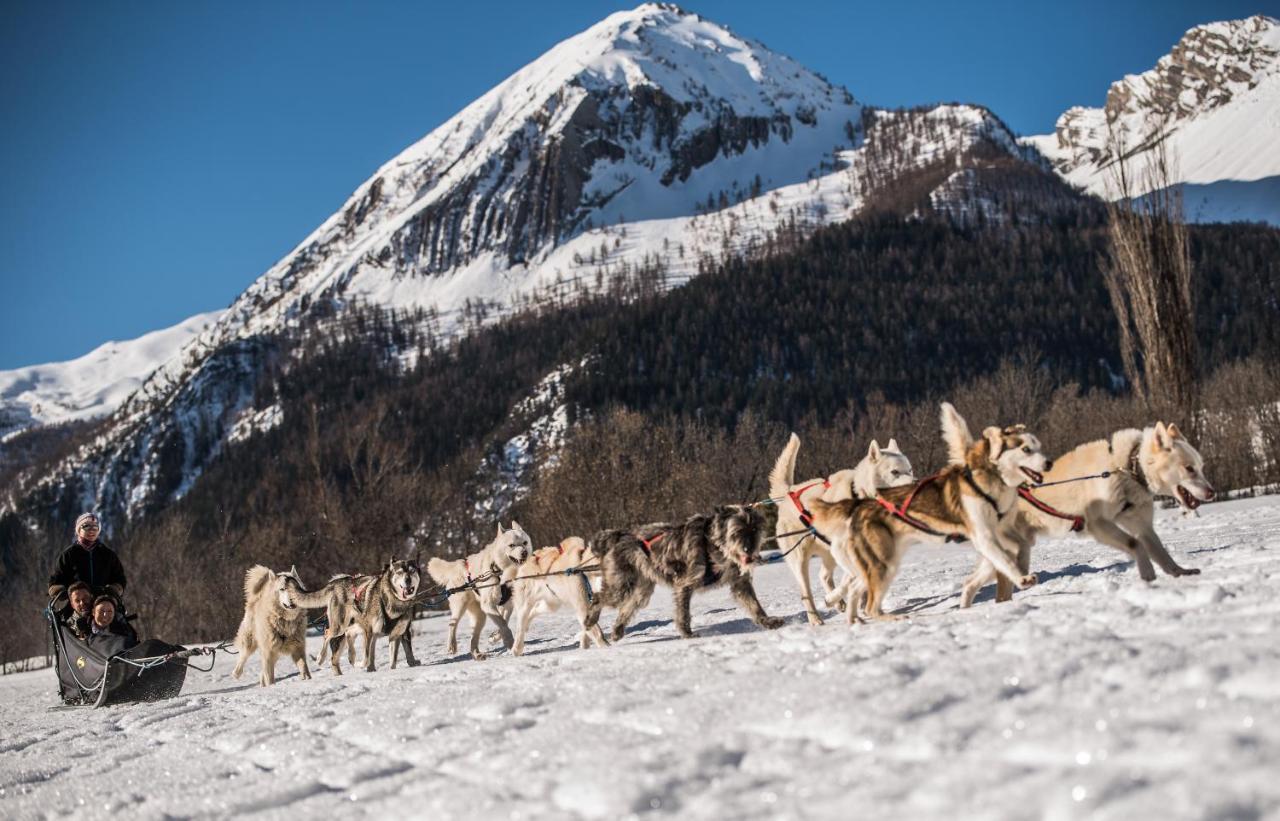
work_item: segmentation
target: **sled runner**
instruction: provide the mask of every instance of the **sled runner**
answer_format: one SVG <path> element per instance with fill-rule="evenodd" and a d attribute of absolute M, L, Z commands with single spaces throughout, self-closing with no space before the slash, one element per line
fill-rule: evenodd
<path fill-rule="evenodd" d="M 111 634 L 99 634 L 81 640 L 60 622 L 51 607 L 44 611 L 51 630 L 60 697 L 65 705 L 100 707 L 107 704 L 160 700 L 177 696 L 183 686 L 190 656 L 211 655 L 216 651 L 210 648 L 189 649 L 154 639 L 144 641 L 126 649 L 129 637 Z"/>

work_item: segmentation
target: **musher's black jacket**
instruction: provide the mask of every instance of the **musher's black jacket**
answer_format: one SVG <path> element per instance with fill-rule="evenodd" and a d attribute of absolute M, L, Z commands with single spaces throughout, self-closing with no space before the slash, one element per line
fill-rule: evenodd
<path fill-rule="evenodd" d="M 89 585 L 95 595 L 112 591 L 107 590 L 107 585 L 116 585 L 122 592 L 126 585 L 125 571 L 118 555 L 99 540 L 94 543 L 93 549 L 86 549 L 77 542 L 61 552 L 54 570 L 49 579 L 50 588 L 59 587 L 64 589 L 76 581 L 82 581 Z"/>

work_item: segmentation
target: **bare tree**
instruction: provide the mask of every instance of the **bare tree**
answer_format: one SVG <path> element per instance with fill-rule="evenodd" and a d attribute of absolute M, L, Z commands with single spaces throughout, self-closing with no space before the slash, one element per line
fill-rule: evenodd
<path fill-rule="evenodd" d="M 1123 132 L 1109 120 L 1109 148 L 1113 158 L 1109 169 L 1111 189 L 1108 200 L 1110 255 L 1102 264 L 1105 282 L 1119 323 L 1122 359 L 1127 376 L 1136 394 L 1151 408 L 1186 412 L 1196 406 L 1197 361 L 1191 281 L 1192 271 L 1187 228 L 1183 217 L 1182 192 L 1176 181 L 1175 163 L 1161 134 L 1132 151 L 1126 148 Z M 1143 166 L 1135 172 L 1132 167 L 1136 156 L 1142 156 Z"/>

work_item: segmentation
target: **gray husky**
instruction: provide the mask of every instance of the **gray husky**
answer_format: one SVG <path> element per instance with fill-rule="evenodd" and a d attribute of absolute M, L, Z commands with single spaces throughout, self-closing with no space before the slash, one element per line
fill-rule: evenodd
<path fill-rule="evenodd" d="M 735 599 L 757 625 L 771 630 L 781 626 L 784 620 L 766 614 L 755 593 L 751 576 L 754 561 L 770 537 L 765 516 L 755 506 L 721 506 L 709 515 L 696 515 L 681 523 L 644 525 L 632 531 L 608 530 L 597 533 L 591 540 L 591 549 L 601 560 L 602 588 L 591 604 L 584 626 L 588 630 L 597 624 L 603 606 L 619 609 L 611 638 L 620 640 L 634 612 L 648 602 L 658 582 L 673 588 L 676 630 L 683 638 L 692 638 L 689 604 L 694 591 L 728 585 Z"/>
<path fill-rule="evenodd" d="M 392 559 L 379 575 L 336 575 L 318 591 L 308 593 L 295 583 L 285 586 L 295 605 L 309 609 L 326 608 L 329 625 L 324 637 L 325 645 L 322 649 L 321 663 L 325 652 L 329 653 L 334 674 L 341 675 L 339 652 L 344 642 L 351 642 L 355 633 L 364 635 L 364 670 L 371 672 L 375 670 L 374 653 L 376 638 L 381 635 L 388 636 L 391 648 L 391 669 L 396 668 L 400 648 L 404 650 L 407 664 L 412 667 L 419 664 L 413 654 L 409 633 L 417 602 L 415 598 L 420 588 L 421 573 L 416 559 Z"/>

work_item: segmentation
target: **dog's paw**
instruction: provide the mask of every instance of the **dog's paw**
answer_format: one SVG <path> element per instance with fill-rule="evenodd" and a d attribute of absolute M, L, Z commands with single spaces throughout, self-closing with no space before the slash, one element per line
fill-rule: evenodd
<path fill-rule="evenodd" d="M 1025 589 L 1034 586 L 1038 583 L 1038 576 L 1032 572 L 1021 577 L 1018 582 L 1018 589 Z"/>
<path fill-rule="evenodd" d="M 406 663 L 408 667 L 414 667 L 421 666 L 422 662 L 416 660 L 412 660 L 407 662 Z"/>
<path fill-rule="evenodd" d="M 785 620 L 780 617 L 765 616 L 759 623 L 762 628 L 771 630 L 780 628 L 785 624 Z"/>
<path fill-rule="evenodd" d="M 457 655 L 458 649 L 456 644 L 447 645 L 446 651 L 446 655 L 451 656 Z"/>
<path fill-rule="evenodd" d="M 1200 568 L 1189 568 L 1179 567 L 1175 575 L 1181 576 L 1188 575 L 1198 575 L 1202 572 Z"/>
<path fill-rule="evenodd" d="M 812 626 L 818 627 L 824 625 L 824 620 L 820 616 L 815 613 L 807 614 L 808 623 Z"/>
<path fill-rule="evenodd" d="M 487 658 L 487 654 L 481 651 L 476 651 L 472 653 L 474 660 L 478 661 L 482 661 Z"/>

